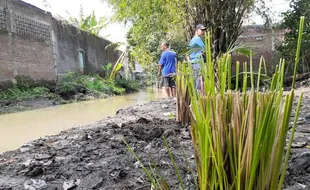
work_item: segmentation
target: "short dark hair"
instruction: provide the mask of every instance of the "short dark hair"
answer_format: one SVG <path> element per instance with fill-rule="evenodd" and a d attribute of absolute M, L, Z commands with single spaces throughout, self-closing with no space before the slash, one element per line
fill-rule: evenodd
<path fill-rule="evenodd" d="M 167 47 L 169 47 L 170 44 L 166 41 L 161 44 Z"/>

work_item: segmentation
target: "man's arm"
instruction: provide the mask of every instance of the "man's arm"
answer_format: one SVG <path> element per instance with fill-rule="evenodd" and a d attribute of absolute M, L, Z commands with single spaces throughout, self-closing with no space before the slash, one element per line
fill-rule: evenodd
<path fill-rule="evenodd" d="M 190 62 L 190 58 L 188 54 L 186 54 L 186 59 L 189 64 Z"/>
<path fill-rule="evenodd" d="M 159 62 L 158 72 L 158 76 L 161 76 L 162 66 Z"/>

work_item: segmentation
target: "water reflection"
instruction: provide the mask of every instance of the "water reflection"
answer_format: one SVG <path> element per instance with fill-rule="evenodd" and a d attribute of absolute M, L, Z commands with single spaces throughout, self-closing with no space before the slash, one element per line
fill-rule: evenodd
<path fill-rule="evenodd" d="M 11 150 L 18 148 L 23 144 L 31 140 L 39 138 L 48 135 L 56 134 L 63 130 L 74 127 L 78 125 L 84 125 L 91 124 L 106 117 L 115 115 L 116 111 L 127 106 L 145 103 L 150 101 L 157 100 L 163 97 L 162 92 L 156 89 L 149 88 L 144 91 L 127 95 L 114 97 L 106 99 L 96 100 L 63 105 L 41 109 L 9 114 L 0 115 L 0 152 Z"/>

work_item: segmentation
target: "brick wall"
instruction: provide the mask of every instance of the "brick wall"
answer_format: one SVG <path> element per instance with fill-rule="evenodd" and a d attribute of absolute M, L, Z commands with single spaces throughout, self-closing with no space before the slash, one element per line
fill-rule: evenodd
<path fill-rule="evenodd" d="M 83 73 L 99 73 L 103 75 L 103 71 L 101 65 L 109 63 L 115 63 L 121 52 L 114 51 L 114 47 L 106 48 L 111 42 L 98 37 L 78 29 L 73 26 L 64 24 L 57 20 L 52 18 L 52 15 L 36 7 L 19 0 L 0 0 L 0 84 L 14 81 L 15 76 L 29 76 L 36 80 L 55 80 L 60 75 L 73 71 L 81 71 L 80 53 L 82 52 L 84 61 L 84 66 Z"/>
<path fill-rule="evenodd" d="M 2 22 L 2 26 L 0 29 L 0 45 L 1 43 L 0 52 L 0 82 L 10 81 L 14 80 L 15 76 L 19 75 L 32 77 L 33 79 L 48 80 L 52 80 L 56 79 L 55 64 L 53 53 L 53 45 L 51 37 L 52 31 L 51 23 L 52 17 L 50 13 L 47 13 L 37 8 L 19 0 L 1 0 L 0 7 L 0 22 Z M 2 27 L 5 21 L 6 27 Z"/>
<path fill-rule="evenodd" d="M 253 66 L 256 71 L 259 66 L 260 59 L 262 55 L 266 62 L 267 70 L 271 71 L 274 67 L 276 61 L 279 61 L 277 55 L 276 47 L 279 43 L 283 42 L 284 38 L 285 30 L 277 30 L 265 29 L 261 26 L 248 26 L 242 28 L 242 33 L 239 37 L 237 41 L 241 46 L 244 46 L 250 49 L 254 52 L 253 61 Z M 236 55 L 233 55 L 233 60 L 234 64 L 237 60 L 241 63 L 245 62 L 249 63 L 249 58 L 245 56 L 241 55 Z"/>

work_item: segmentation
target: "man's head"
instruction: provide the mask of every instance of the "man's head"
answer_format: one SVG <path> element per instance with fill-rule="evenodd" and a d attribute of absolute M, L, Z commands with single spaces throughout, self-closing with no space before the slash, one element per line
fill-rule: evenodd
<path fill-rule="evenodd" d="M 195 34 L 199 36 L 203 36 L 206 29 L 207 29 L 204 25 L 200 24 L 196 25 L 196 30 Z"/>
<path fill-rule="evenodd" d="M 161 45 L 161 50 L 165 51 L 165 50 L 169 48 L 169 43 L 167 42 L 163 42 Z"/>

